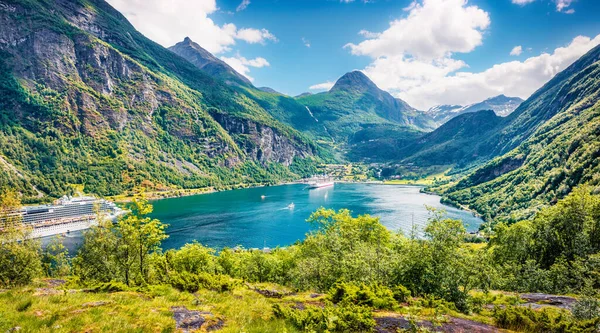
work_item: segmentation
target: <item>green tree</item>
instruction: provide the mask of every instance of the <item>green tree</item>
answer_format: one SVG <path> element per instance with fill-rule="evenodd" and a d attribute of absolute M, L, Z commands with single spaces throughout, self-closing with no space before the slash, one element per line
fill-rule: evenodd
<path fill-rule="evenodd" d="M 62 242 L 62 237 L 58 236 L 53 238 L 43 251 L 42 259 L 42 265 L 46 276 L 51 277 L 57 277 L 69 275 L 71 271 L 71 267 L 68 254 L 68 251 L 64 246 Z"/>
<path fill-rule="evenodd" d="M 149 267 L 152 262 L 151 258 L 153 254 L 160 253 L 160 247 L 161 241 L 168 237 L 165 232 L 166 225 L 155 219 L 146 216 L 152 212 L 152 207 L 144 198 L 136 198 L 128 207 L 130 212 L 121 218 L 114 224 L 110 221 L 105 221 L 100 217 L 99 225 L 92 228 L 84 234 L 84 242 L 77 256 L 74 260 L 75 272 L 82 280 L 107 282 L 113 280 L 122 281 L 128 285 L 148 283 L 149 277 Z"/>
<path fill-rule="evenodd" d="M 40 257 L 41 247 L 40 242 L 30 237 L 30 229 L 23 225 L 20 214 L 18 213 L 21 206 L 18 194 L 15 192 L 9 191 L 0 194 L 0 286 L 5 287 L 24 285 L 30 282 L 36 277 L 40 275 L 42 270 Z"/>
<path fill-rule="evenodd" d="M 317 226 L 318 230 L 308 235 L 299 248 L 297 266 L 292 270 L 296 285 L 306 288 L 315 288 L 321 290 L 327 290 L 339 279 L 370 284 L 378 283 L 385 284 L 391 274 L 392 251 L 390 246 L 394 235 L 382 225 L 377 218 L 365 214 L 354 218 L 347 209 L 336 212 L 322 208 L 312 214 L 308 221 Z"/>
<path fill-rule="evenodd" d="M 168 237 L 165 232 L 166 225 L 157 220 L 146 216 L 151 213 L 153 208 L 145 199 L 135 199 L 129 206 L 131 213 L 120 219 L 114 228 L 117 235 L 116 258 L 123 271 L 126 285 L 131 285 L 133 275 L 132 271 L 136 266 L 139 270 L 138 280 L 137 283 L 146 283 L 148 279 L 148 259 L 151 254 L 161 250 L 160 246 L 162 241 Z"/>

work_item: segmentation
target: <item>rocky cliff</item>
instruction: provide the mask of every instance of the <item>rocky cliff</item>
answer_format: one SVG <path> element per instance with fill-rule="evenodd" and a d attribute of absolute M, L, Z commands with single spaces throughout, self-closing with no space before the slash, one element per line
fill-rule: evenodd
<path fill-rule="evenodd" d="M 156 188 L 214 186 L 244 182 L 271 181 L 294 176 L 289 170 L 279 170 L 273 175 L 264 167 L 274 163 L 289 167 L 296 157 L 309 158 L 315 154 L 314 146 L 293 129 L 278 122 L 257 104 L 201 71 L 183 59 L 143 37 L 117 12 L 102 0 L 81 2 L 64 0 L 18 1 L 0 0 L 0 47 L 2 78 L 0 85 L 0 156 L 23 175 L 23 179 L 8 175 L 0 176 L 0 188 L 10 186 L 19 188 L 26 196 L 34 194 L 34 184 L 46 195 L 58 196 L 68 192 L 71 184 L 83 184 L 86 191 L 104 195 L 121 193 L 149 183 Z"/>

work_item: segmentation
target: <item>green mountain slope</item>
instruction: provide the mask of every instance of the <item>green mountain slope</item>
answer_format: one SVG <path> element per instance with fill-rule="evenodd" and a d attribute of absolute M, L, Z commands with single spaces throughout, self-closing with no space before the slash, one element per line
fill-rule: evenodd
<path fill-rule="evenodd" d="M 26 201 L 39 200 L 48 195 L 56 198 L 70 191 L 69 184 L 84 184 L 86 192 L 110 195 L 141 187 L 156 189 L 179 187 L 191 188 L 208 186 L 221 187 L 232 184 L 276 181 L 296 177 L 290 170 L 305 168 L 317 151 L 317 147 L 297 131 L 277 121 L 257 103 L 203 72 L 182 58 L 146 38 L 134 29 L 123 16 L 102 0 L 27 0 L 11 1 L 0 7 L 0 169 L 0 187 L 14 187 L 23 192 Z"/>
<path fill-rule="evenodd" d="M 312 95 L 306 95 L 296 98 L 299 102 L 307 107 L 318 121 L 323 124 L 334 139 L 344 142 L 364 125 L 381 124 L 391 124 L 404 126 L 422 130 L 431 130 L 434 126 L 433 121 L 422 112 L 416 110 L 403 101 L 395 98 L 388 93 L 380 89 L 362 72 L 355 71 L 346 74 L 339 79 L 330 91 Z"/>
<path fill-rule="evenodd" d="M 560 73 L 525 102 L 512 114 L 508 117 L 508 121 L 501 131 L 497 131 L 487 142 L 496 140 L 495 144 L 489 146 L 496 152 L 510 151 L 484 165 L 454 186 L 447 190 L 446 197 L 448 201 L 464 204 L 489 217 L 497 217 L 501 220 L 515 221 L 528 217 L 541 208 L 567 195 L 576 186 L 580 184 L 600 185 L 600 46 L 592 50 L 564 71 Z"/>
<path fill-rule="evenodd" d="M 405 163 L 412 163 L 420 166 L 443 165 L 450 165 L 454 164 L 460 167 L 464 167 L 470 164 L 486 159 L 488 155 L 484 154 L 478 154 L 477 151 L 485 151 L 479 146 L 486 143 L 483 139 L 501 129 L 503 123 L 502 118 L 497 116 L 493 110 L 487 110 L 462 114 L 452 119 L 434 131 L 423 135 L 403 149 L 399 158 L 402 158 Z"/>
<path fill-rule="evenodd" d="M 250 86 L 253 84 L 244 76 L 240 74 L 223 61 L 217 58 L 209 52 L 204 49 L 198 44 L 194 42 L 187 36 L 182 42 L 168 48 L 168 49 L 184 58 L 206 73 L 214 77 L 222 80 L 229 84 L 240 84 Z"/>
<path fill-rule="evenodd" d="M 271 88 L 255 88 L 245 77 L 204 49 L 199 45 L 187 38 L 185 40 L 168 49 L 187 60 L 198 68 L 212 77 L 230 84 L 232 89 L 238 93 L 244 95 L 262 107 L 271 115 L 278 120 L 304 133 L 313 139 L 320 139 L 322 143 L 330 143 L 330 138 L 324 128 L 318 124 L 305 107 L 299 103 L 293 98 L 279 93 Z"/>

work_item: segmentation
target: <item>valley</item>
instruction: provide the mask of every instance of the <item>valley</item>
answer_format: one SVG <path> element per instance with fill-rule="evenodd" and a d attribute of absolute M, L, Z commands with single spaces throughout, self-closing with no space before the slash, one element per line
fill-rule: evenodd
<path fill-rule="evenodd" d="M 0 332 L 51 332 L 519 332 L 596 333 L 600 331 L 600 37 L 566 36 L 580 30 L 592 33 L 600 25 L 588 17 L 599 5 L 583 1 L 516 1 L 471 3 L 463 0 L 277 2 L 246 1 L 234 4 L 219 0 L 179 1 L 85 0 L 0 0 Z M 65 233 L 39 240 L 32 232 L 39 226 Z M 398 15 L 381 33 L 381 18 L 393 15 Z M 563 43 L 551 53 L 549 39 Z"/>

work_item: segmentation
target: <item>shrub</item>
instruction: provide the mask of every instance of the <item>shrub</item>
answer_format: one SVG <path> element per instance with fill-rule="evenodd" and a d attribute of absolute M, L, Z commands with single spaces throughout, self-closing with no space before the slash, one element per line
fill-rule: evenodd
<path fill-rule="evenodd" d="M 92 292 L 100 293 L 103 292 L 117 292 L 126 291 L 130 289 L 128 286 L 121 282 L 113 281 L 109 281 L 111 282 L 106 282 L 98 284 L 88 289 Z"/>
<path fill-rule="evenodd" d="M 393 288 L 392 287 L 393 297 L 397 302 L 403 303 L 408 301 L 411 296 L 411 292 L 409 289 L 402 285 L 398 285 Z"/>
<path fill-rule="evenodd" d="M 558 332 L 562 333 L 597 332 L 600 328 L 600 318 L 579 321 L 574 318 L 568 311 L 550 308 L 546 307 L 538 311 L 533 310 L 527 307 L 520 307 L 510 306 L 503 309 L 495 308 L 494 313 L 497 327 L 524 332 Z"/>
<path fill-rule="evenodd" d="M 371 332 L 376 324 L 374 320 L 370 309 L 366 307 L 350 304 L 335 306 L 328 304 L 324 308 L 312 307 L 308 307 L 303 310 L 294 309 L 276 303 L 273 307 L 274 313 L 276 317 L 285 319 L 301 330 L 312 332 Z"/>
<path fill-rule="evenodd" d="M 174 287 L 182 291 L 185 291 L 193 293 L 201 289 L 208 289 L 222 292 L 231 290 L 241 284 L 240 280 L 234 279 L 225 275 L 213 275 L 206 273 L 200 273 L 196 274 L 184 271 L 182 272 L 171 273 L 169 276 L 170 284 Z"/>
<path fill-rule="evenodd" d="M 379 285 L 375 285 L 369 286 L 364 284 L 356 285 L 352 283 L 338 282 L 329 290 L 329 295 L 333 303 L 351 304 L 372 307 L 380 309 L 391 309 L 397 305 L 393 292 L 387 287 Z"/>
<path fill-rule="evenodd" d="M 579 320 L 590 320 L 595 319 L 600 317 L 600 301 L 593 297 L 586 296 L 577 301 L 573 306 L 572 312 L 574 317 Z"/>

